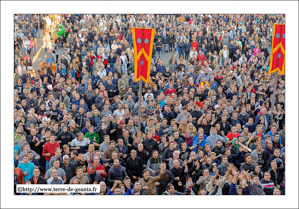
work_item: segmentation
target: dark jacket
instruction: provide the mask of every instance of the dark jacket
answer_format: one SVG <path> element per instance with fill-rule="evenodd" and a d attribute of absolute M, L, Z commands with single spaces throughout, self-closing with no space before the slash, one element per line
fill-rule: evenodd
<path fill-rule="evenodd" d="M 267 181 L 264 179 L 263 178 L 260 182 L 261 185 L 264 186 L 265 186 L 264 189 L 265 194 L 268 195 L 273 195 L 273 191 L 275 187 L 275 186 L 274 182 L 270 179 L 271 180 Z"/>
<path fill-rule="evenodd" d="M 254 171 L 255 165 L 256 164 L 250 163 L 252 164 L 247 164 L 245 161 L 245 163 L 241 165 L 240 170 L 241 172 L 244 168 L 244 170 L 249 172 L 249 173 L 253 171 Z"/>
<path fill-rule="evenodd" d="M 132 93 L 133 91 L 136 96 L 137 94 L 137 92 L 139 88 L 139 82 L 137 82 L 131 81 L 129 85 L 132 87 Z"/>
<path fill-rule="evenodd" d="M 102 180 L 101 175 L 95 172 L 95 174 L 91 175 L 90 173 L 85 176 L 87 176 L 89 180 L 89 184 L 93 184 L 93 182 L 97 181 L 95 182 L 100 183 Z"/>
<path fill-rule="evenodd" d="M 216 156 L 220 154 L 223 154 L 225 150 L 225 149 L 222 145 L 219 149 L 216 145 L 212 150 L 212 152 L 215 152 L 216 154 Z"/>
<path fill-rule="evenodd" d="M 220 125 L 220 131 L 222 131 L 223 130 L 225 135 L 226 135 L 229 133 L 227 132 L 231 130 L 231 126 L 229 122 L 226 121 L 225 123 L 225 127 L 224 128 L 223 123 L 221 120 L 218 124 Z"/>
<path fill-rule="evenodd" d="M 271 161 L 275 160 L 277 157 L 275 155 L 271 155 L 267 161 L 266 166 L 264 166 L 264 171 L 266 171 L 270 169 L 271 165 Z M 281 163 L 280 162 L 277 166 L 279 167 Z M 282 160 L 281 157 L 280 159 Z"/>
<path fill-rule="evenodd" d="M 133 143 L 133 138 L 130 136 L 128 136 L 128 139 L 125 139 L 124 136 L 119 137 L 122 138 L 124 142 L 124 145 L 127 146 L 128 146 L 128 143 L 131 144 Z"/>
<path fill-rule="evenodd" d="M 275 186 L 280 185 L 281 181 L 282 183 L 283 178 L 283 174 L 285 170 L 285 167 L 277 167 L 276 174 L 275 171 L 271 169 L 270 172 L 271 178 L 270 178 L 274 183 Z"/>
<path fill-rule="evenodd" d="M 191 51 L 191 44 L 190 43 L 186 44 L 185 42 L 185 52 L 187 52 L 187 53 Z"/>
<path fill-rule="evenodd" d="M 47 181 L 44 177 L 40 176 L 39 177 L 37 181 L 37 184 L 47 184 Z M 35 177 L 33 177 L 28 180 L 32 183 L 30 184 L 35 184 L 33 179 Z"/>
<path fill-rule="evenodd" d="M 127 174 L 125 168 L 126 167 L 120 166 L 119 168 L 118 175 L 116 175 L 116 170 L 115 166 L 114 166 L 110 168 L 108 174 L 108 182 L 110 186 L 114 186 L 113 185 L 116 179 L 117 180 L 123 181 L 125 176 L 127 176 Z"/>
<path fill-rule="evenodd" d="M 156 185 L 157 194 L 160 195 L 166 190 L 166 186 L 169 184 L 172 184 L 174 180 L 174 178 L 171 172 L 167 170 L 166 171 L 162 179 L 163 180 L 157 181 L 161 184 L 157 186 Z M 159 170 L 155 172 L 154 176 L 159 176 L 160 174 L 160 170 Z"/>
<path fill-rule="evenodd" d="M 81 127 L 78 129 L 83 129 L 83 123 L 86 118 L 86 114 L 83 113 L 82 116 L 79 112 L 77 115 L 75 115 L 74 119 L 76 123 L 77 124 Z"/>
<path fill-rule="evenodd" d="M 140 157 L 136 156 L 135 160 L 133 160 L 131 156 L 127 159 L 126 165 L 127 167 L 126 166 L 126 171 L 128 175 L 132 180 L 134 175 L 135 176 L 138 178 L 138 177 L 142 177 L 143 166 L 142 161 Z"/>
<path fill-rule="evenodd" d="M 71 179 L 72 178 L 75 176 L 76 176 L 76 172 L 75 171 L 76 167 L 75 166 L 75 162 L 72 163 L 71 161 L 67 167 L 67 169 L 64 164 L 65 163 L 61 163 L 60 166 L 65 172 L 66 174 L 66 180 L 65 184 L 69 184 L 69 182 Z"/>
<path fill-rule="evenodd" d="M 151 139 L 150 141 L 147 137 L 147 139 L 143 140 L 143 143 L 142 141 L 144 148 L 144 150 L 148 153 L 148 157 L 149 159 L 152 155 L 153 150 L 155 150 L 159 151 L 159 148 L 156 140 L 152 138 Z"/>
<path fill-rule="evenodd" d="M 229 191 L 229 195 L 238 195 L 236 187 L 236 184 L 232 183 L 231 183 Z M 250 187 L 248 186 L 246 187 L 245 188 L 245 195 L 250 195 Z M 243 190 L 242 193 L 243 195 Z"/>
<path fill-rule="evenodd" d="M 167 113 L 166 111 L 162 111 L 164 112 L 162 113 L 165 119 L 166 117 L 168 125 L 170 125 L 170 122 L 173 118 L 174 120 L 174 114 L 171 112 Z"/>
<path fill-rule="evenodd" d="M 185 43 L 179 43 L 178 46 L 179 51 L 184 51 L 185 47 Z"/>
<path fill-rule="evenodd" d="M 163 161 L 167 162 L 167 159 L 172 158 L 173 158 L 173 153 L 175 150 L 175 149 L 171 151 L 170 148 L 166 148 L 163 153 L 162 158 Z"/>
<path fill-rule="evenodd" d="M 140 195 L 147 195 L 145 190 L 141 189 L 140 190 Z M 136 195 L 134 194 L 137 193 L 135 189 L 132 190 L 132 195 Z"/>
<path fill-rule="evenodd" d="M 126 163 L 125 162 L 122 158 L 118 158 L 119 160 L 120 165 L 124 167 L 126 167 Z M 111 157 L 107 162 L 110 166 L 111 164 L 111 168 L 113 165 L 113 160 Z"/>
<path fill-rule="evenodd" d="M 243 152 L 238 152 L 238 154 L 235 154 L 231 157 L 233 158 L 232 161 L 234 165 L 238 168 L 240 168 L 241 164 L 242 163 L 246 161 L 245 158 L 245 154 L 247 153 Z"/>
<path fill-rule="evenodd" d="M 162 36 L 162 40 L 161 38 L 162 44 L 169 44 L 169 40 L 167 36 Z"/>
<path fill-rule="evenodd" d="M 266 167 L 268 161 L 271 155 L 273 155 L 273 149 L 271 150 L 267 147 L 266 147 L 263 152 L 262 155 L 264 161 L 264 165 L 262 166 Z"/>
<path fill-rule="evenodd" d="M 61 131 L 63 132 L 59 133 L 56 139 L 57 143 L 59 141 L 61 141 L 60 145 L 61 147 L 66 144 L 69 145 L 67 144 L 73 140 L 73 139 L 77 138 L 72 132 L 68 131 L 67 132 Z"/>
<path fill-rule="evenodd" d="M 147 163 L 147 161 L 148 157 L 146 152 L 144 149 L 140 152 L 139 150 L 135 150 L 137 151 L 137 156 L 141 158 L 143 165 L 146 165 Z"/>
<path fill-rule="evenodd" d="M 180 167 L 179 169 L 176 169 L 174 166 L 170 171 L 172 174 L 174 178 L 174 179 L 177 177 L 181 178 L 179 180 L 179 181 L 174 180 L 173 184 L 175 189 L 176 190 L 180 192 L 183 192 L 184 191 L 184 187 L 183 186 L 186 182 L 184 175 L 184 167 Z M 180 186 L 179 187 L 178 182 L 182 182 L 182 186 Z"/>
<path fill-rule="evenodd" d="M 123 145 L 123 146 L 121 149 L 120 146 L 118 144 L 114 147 L 117 148 L 119 151 L 119 153 L 122 153 L 122 156 L 119 158 L 124 159 L 123 156 L 125 154 L 127 154 L 128 157 L 129 153 L 129 150 L 127 146 Z"/>

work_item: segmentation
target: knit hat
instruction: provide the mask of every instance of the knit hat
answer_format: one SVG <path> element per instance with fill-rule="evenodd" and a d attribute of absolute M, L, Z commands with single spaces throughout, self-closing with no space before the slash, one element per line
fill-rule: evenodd
<path fill-rule="evenodd" d="M 119 123 L 120 125 L 124 123 L 124 121 L 120 121 Z"/>

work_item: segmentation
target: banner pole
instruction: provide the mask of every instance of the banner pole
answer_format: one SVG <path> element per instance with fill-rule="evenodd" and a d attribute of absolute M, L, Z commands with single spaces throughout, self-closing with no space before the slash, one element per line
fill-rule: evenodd
<path fill-rule="evenodd" d="M 139 98 L 138 102 L 139 100 L 138 115 L 138 130 L 141 131 L 141 109 L 142 103 L 141 99 L 142 95 L 142 79 L 140 79 L 139 82 Z"/>
<path fill-rule="evenodd" d="M 271 107 L 271 118 L 269 126 L 272 125 L 273 115 L 272 111 L 274 110 L 274 106 L 276 93 L 277 83 L 278 71 L 276 71 L 275 74 L 274 85 L 273 85 L 274 87 L 272 96 Z"/>

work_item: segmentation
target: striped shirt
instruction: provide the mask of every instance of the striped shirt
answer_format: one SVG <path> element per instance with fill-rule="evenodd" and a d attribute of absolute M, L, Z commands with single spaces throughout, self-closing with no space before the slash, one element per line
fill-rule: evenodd
<path fill-rule="evenodd" d="M 256 186 L 252 181 L 249 182 L 250 190 L 250 195 L 265 195 L 265 193 L 261 186 L 260 185 Z"/>
<path fill-rule="evenodd" d="M 267 181 L 264 179 L 263 178 L 260 182 L 262 187 L 264 186 L 264 191 L 266 195 L 273 195 L 273 191 L 275 187 L 274 183 L 271 179 L 268 181 Z"/>

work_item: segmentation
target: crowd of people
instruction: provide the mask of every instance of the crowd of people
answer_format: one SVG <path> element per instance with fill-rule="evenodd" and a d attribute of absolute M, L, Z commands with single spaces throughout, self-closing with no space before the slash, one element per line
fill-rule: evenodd
<path fill-rule="evenodd" d="M 210 15 L 166 14 L 161 15 L 127 14 L 123 15 L 91 14 L 59 14 L 53 15 L 21 14 L 14 17 L 14 83 L 14 184 L 100 184 L 101 193 L 71 193 L 81 195 L 285 195 L 285 76 L 278 75 L 277 85 L 274 84 L 274 76 L 267 73 L 270 60 L 273 24 L 285 22 L 284 15 L 258 14 L 214 14 Z M 139 84 L 134 78 L 134 53 L 132 31 L 134 27 L 154 28 L 155 32 L 150 77 L 150 83 L 142 83 L 142 96 L 139 102 Z M 34 56 L 42 56 L 42 62 L 33 68 Z M 59 36 L 55 34 L 63 25 L 65 36 Z M 141 107 L 141 126 L 138 128 L 138 111 Z M 38 47 L 38 40 L 42 35 L 44 44 L 42 48 Z M 20 195 L 42 195 L 33 193 L 23 193 Z M 270 110 L 275 96 L 274 109 Z"/>

